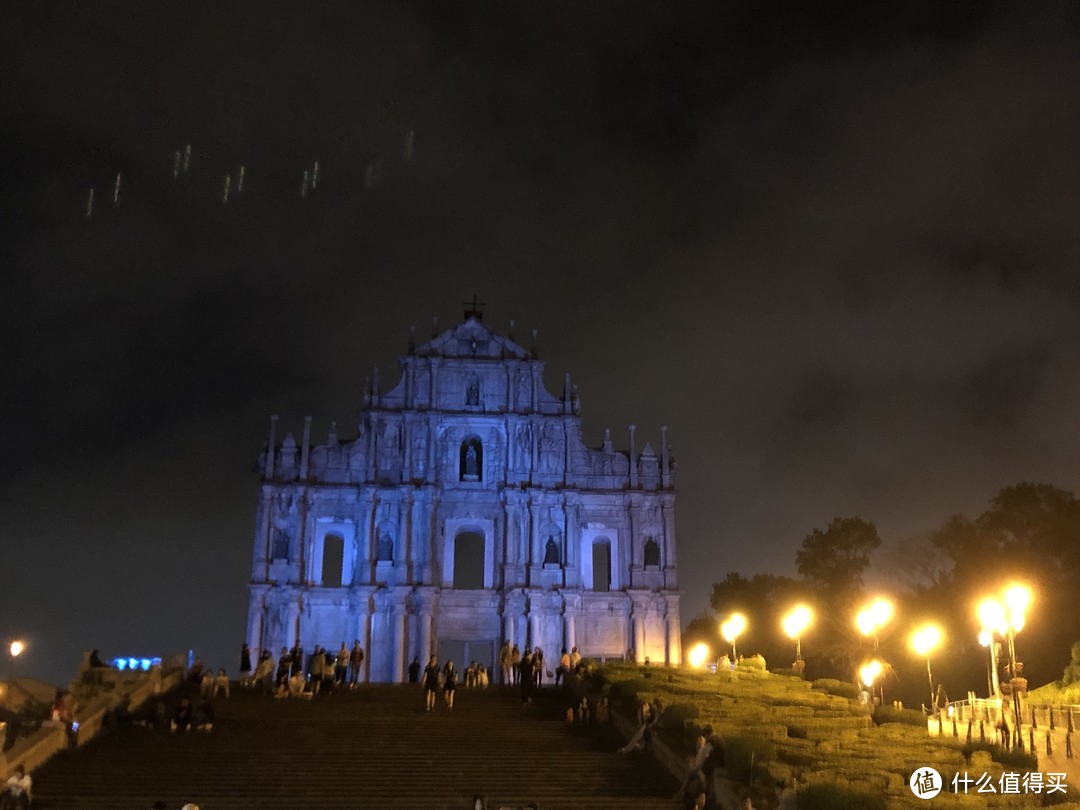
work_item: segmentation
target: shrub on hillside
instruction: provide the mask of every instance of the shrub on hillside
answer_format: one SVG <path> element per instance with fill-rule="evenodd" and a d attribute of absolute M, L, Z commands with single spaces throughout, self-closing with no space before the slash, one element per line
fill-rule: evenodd
<path fill-rule="evenodd" d="M 765 738 L 749 735 L 744 735 L 728 739 L 724 747 L 726 770 L 737 779 L 750 782 L 752 769 L 756 770 L 760 765 L 775 760 L 777 756 L 777 747 L 775 743 Z"/>
<path fill-rule="evenodd" d="M 880 725 L 887 723 L 899 723 L 926 729 L 927 719 L 921 711 L 910 709 L 898 709 L 891 706 L 877 706 L 872 713 L 875 724 Z"/>
<path fill-rule="evenodd" d="M 975 751 L 985 751 L 990 753 L 992 760 L 1003 766 L 1006 770 L 1015 771 L 1038 771 L 1038 760 L 1037 755 L 1024 750 L 1013 749 L 1008 751 L 1000 746 L 975 742 L 973 744 L 964 746 L 961 751 L 966 760 L 970 761 Z"/>
<path fill-rule="evenodd" d="M 828 694 L 849 699 L 854 699 L 858 698 L 860 689 L 853 684 L 833 679 L 818 679 L 813 682 L 812 688 L 819 690 L 824 691 Z"/>
<path fill-rule="evenodd" d="M 764 658 L 760 654 L 740 659 L 736 663 L 736 669 L 743 670 L 766 671 L 766 663 Z"/>
<path fill-rule="evenodd" d="M 778 668 L 771 671 L 775 675 L 803 679 L 803 672 L 792 668 L 788 667 L 786 668 Z"/>
<path fill-rule="evenodd" d="M 612 701 L 624 708 L 636 710 L 639 702 L 638 693 L 649 691 L 652 685 L 643 678 L 632 678 L 627 680 L 617 681 L 612 683 L 610 692 Z"/>
<path fill-rule="evenodd" d="M 659 721 L 661 728 L 675 730 L 681 733 L 688 721 L 694 720 L 700 716 L 700 709 L 695 704 L 679 702 L 666 707 Z"/>
<path fill-rule="evenodd" d="M 884 810 L 887 806 L 884 796 L 851 789 L 828 783 L 811 784 L 798 792 L 798 810 Z"/>

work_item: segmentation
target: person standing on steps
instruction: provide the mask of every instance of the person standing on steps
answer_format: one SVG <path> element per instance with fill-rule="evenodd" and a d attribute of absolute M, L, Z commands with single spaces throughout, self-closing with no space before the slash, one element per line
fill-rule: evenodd
<path fill-rule="evenodd" d="M 242 646 L 240 657 L 240 684 L 241 688 L 251 686 L 252 677 L 252 662 L 250 650 L 245 642 Z"/>
<path fill-rule="evenodd" d="M 534 666 L 531 650 L 527 649 L 519 664 L 518 673 L 522 690 L 522 702 L 528 705 L 532 700 L 532 693 L 534 685 L 533 664 Z"/>
<path fill-rule="evenodd" d="M 425 711 L 430 712 L 434 709 L 436 696 L 439 686 L 440 669 L 438 665 L 436 656 L 432 655 L 427 666 L 424 668 L 424 675 L 423 686 L 425 694 Z"/>
<path fill-rule="evenodd" d="M 350 672 L 350 687 L 355 688 L 359 685 L 362 673 L 364 658 L 364 651 L 360 644 L 360 640 L 356 640 L 350 654 L 349 660 Z"/>
<path fill-rule="evenodd" d="M 408 675 L 408 683 L 413 684 L 418 684 L 420 679 L 421 667 L 419 660 L 419 656 L 416 656 L 410 664 L 407 671 Z"/>
<path fill-rule="evenodd" d="M 350 661 L 350 653 L 344 641 L 342 641 L 335 658 L 334 680 L 336 685 L 344 687 L 347 682 L 348 669 Z"/>
<path fill-rule="evenodd" d="M 512 646 L 511 655 L 511 676 L 513 685 L 518 685 L 520 681 L 520 670 L 521 652 L 516 644 Z"/>
<path fill-rule="evenodd" d="M 499 656 L 499 664 L 502 677 L 502 683 L 508 686 L 512 683 L 511 660 L 512 651 L 509 639 L 506 639 L 500 649 Z"/>
<path fill-rule="evenodd" d="M 453 660 L 448 660 L 445 665 L 443 671 L 443 684 L 444 698 L 450 711 L 453 710 L 457 679 L 457 673 Z"/>

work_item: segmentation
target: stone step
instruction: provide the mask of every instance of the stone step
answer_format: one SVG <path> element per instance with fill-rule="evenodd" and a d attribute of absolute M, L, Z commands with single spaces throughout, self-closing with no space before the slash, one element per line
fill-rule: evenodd
<path fill-rule="evenodd" d="M 37 808 L 96 810 L 146 809 L 159 799 L 174 807 L 196 800 L 204 810 L 270 808 L 468 808 L 474 795 L 486 795 L 490 806 L 520 806 L 534 800 L 543 808 L 619 807 L 631 810 L 673 810 L 671 779 L 649 760 L 612 753 L 622 743 L 610 728 L 570 726 L 559 718 L 572 699 L 553 689 L 542 689 L 532 705 L 522 705 L 518 691 L 494 686 L 486 690 L 459 689 L 452 713 L 440 700 L 434 713 L 424 712 L 422 691 L 409 686 L 370 686 L 306 700 L 275 700 L 266 695 L 234 690 L 232 698 L 215 700 L 216 725 L 212 732 L 169 732 L 130 727 L 106 732 L 83 748 L 61 754 L 34 775 Z"/>

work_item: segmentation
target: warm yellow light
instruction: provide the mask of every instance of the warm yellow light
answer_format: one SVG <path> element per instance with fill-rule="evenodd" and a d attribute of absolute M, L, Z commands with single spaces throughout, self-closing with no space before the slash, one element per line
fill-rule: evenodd
<path fill-rule="evenodd" d="M 865 686 L 871 687 L 876 680 L 881 674 L 883 670 L 883 666 L 881 662 L 875 659 L 861 666 L 859 671 L 860 679 Z"/>
<path fill-rule="evenodd" d="M 688 659 L 691 667 L 695 669 L 701 669 L 710 658 L 711 656 L 709 647 L 703 643 L 699 643 L 692 648 L 689 652 Z"/>
<path fill-rule="evenodd" d="M 978 635 L 978 642 L 981 646 L 988 647 L 992 642 L 992 632 L 984 628 Z"/>
<path fill-rule="evenodd" d="M 892 602 L 883 598 L 878 598 L 871 604 L 870 609 L 876 624 L 879 628 L 882 627 L 890 621 L 894 614 L 894 606 Z"/>
<path fill-rule="evenodd" d="M 1022 584 L 1014 584 L 1005 589 L 1005 600 L 1009 613 L 1009 624 L 1015 632 L 1020 632 L 1025 624 L 1025 615 L 1033 597 L 1031 588 Z"/>
<path fill-rule="evenodd" d="M 1013 584 L 1006 589 L 1005 594 L 1005 602 L 1010 612 L 1024 614 L 1032 601 L 1032 591 L 1030 587 L 1022 584 Z"/>
<path fill-rule="evenodd" d="M 729 643 L 734 644 L 739 635 L 746 629 L 747 621 L 743 615 L 738 613 L 733 613 L 721 626 L 721 633 L 723 638 Z"/>
<path fill-rule="evenodd" d="M 921 657 L 928 657 L 940 644 L 943 638 L 943 633 L 940 627 L 934 624 L 926 624 L 913 632 L 910 641 L 913 650 Z"/>
<path fill-rule="evenodd" d="M 892 602 L 884 598 L 878 598 L 856 615 L 856 625 L 862 635 L 869 636 L 874 634 L 892 619 L 894 612 L 894 607 Z"/>
<path fill-rule="evenodd" d="M 989 598 L 982 601 L 978 606 L 977 611 L 980 622 L 985 630 L 1003 635 L 1007 632 L 1008 627 L 1005 608 L 997 599 Z"/>
<path fill-rule="evenodd" d="M 872 612 L 868 608 L 858 613 L 856 617 L 856 625 L 860 633 L 865 636 L 871 635 L 875 632 L 876 626 Z"/>
<path fill-rule="evenodd" d="M 10 643 L 9 651 L 11 656 L 17 657 L 25 651 L 26 647 L 25 643 L 19 640 L 15 640 Z"/>
<path fill-rule="evenodd" d="M 799 604 L 790 611 L 782 620 L 782 626 L 785 633 L 793 640 L 798 639 L 814 619 L 812 612 L 808 606 Z"/>

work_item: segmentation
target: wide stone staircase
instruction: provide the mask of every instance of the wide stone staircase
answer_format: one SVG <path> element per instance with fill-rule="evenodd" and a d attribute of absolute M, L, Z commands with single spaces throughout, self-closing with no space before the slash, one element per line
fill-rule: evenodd
<path fill-rule="evenodd" d="M 35 773 L 35 807 L 41 810 L 148 810 L 157 800 L 176 810 L 185 802 L 196 802 L 202 810 L 380 808 L 417 810 L 472 807 L 473 796 L 483 795 L 490 807 L 520 807 L 533 800 L 543 810 L 582 808 L 624 808 L 628 810 L 674 810 L 678 805 L 670 798 L 677 785 L 646 756 L 614 753 L 622 742 L 609 727 L 570 725 L 561 719 L 571 697 L 552 689 L 541 690 L 533 704 L 523 706 L 517 691 L 495 686 L 485 690 L 459 689 L 453 713 L 440 700 L 434 713 L 424 713 L 422 692 L 416 686 L 368 686 L 313 698 L 276 700 L 266 694 L 233 690 L 232 698 L 215 700 L 216 724 L 211 732 L 170 733 L 126 725 L 104 733 L 83 748 L 62 752 Z M 170 714 L 180 696 L 175 693 L 166 697 Z"/>

